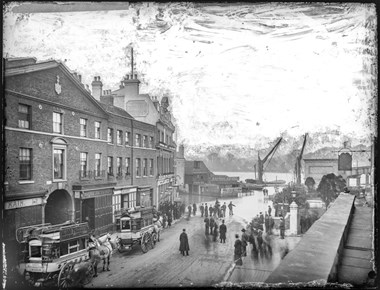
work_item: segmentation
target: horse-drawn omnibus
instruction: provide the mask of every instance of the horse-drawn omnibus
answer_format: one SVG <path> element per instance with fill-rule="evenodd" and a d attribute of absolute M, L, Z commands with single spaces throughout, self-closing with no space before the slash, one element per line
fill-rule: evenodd
<path fill-rule="evenodd" d="M 116 239 L 118 251 L 122 252 L 126 247 L 130 249 L 136 244 L 140 244 L 141 248 L 144 253 L 155 246 L 156 242 L 160 240 L 161 222 L 157 215 L 155 217 L 155 212 L 153 207 L 141 208 L 134 208 L 126 210 L 116 217 L 117 229 L 120 235 Z"/>
<path fill-rule="evenodd" d="M 87 223 L 80 223 L 66 222 L 66 223 L 54 225 L 48 224 L 42 224 L 19 228 L 16 231 L 16 238 L 23 248 L 21 259 L 18 264 L 18 271 L 32 286 L 57 286 L 60 288 L 66 288 L 82 284 L 86 284 L 91 281 L 94 273 L 93 263 L 89 259 L 89 253 L 87 249 L 88 238 L 90 230 Z"/>

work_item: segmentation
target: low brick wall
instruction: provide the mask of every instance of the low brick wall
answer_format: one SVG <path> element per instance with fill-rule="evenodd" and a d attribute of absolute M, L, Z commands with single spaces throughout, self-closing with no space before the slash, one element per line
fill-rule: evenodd
<path fill-rule="evenodd" d="M 267 283 L 287 283 L 308 282 L 317 280 L 321 281 L 330 282 L 336 281 L 337 275 L 337 268 L 339 263 L 339 259 L 344 246 L 344 243 L 347 237 L 349 226 L 354 209 L 354 204 L 355 196 L 341 193 L 328 210 L 317 220 L 302 238 L 295 248 L 291 251 L 265 281 Z"/>

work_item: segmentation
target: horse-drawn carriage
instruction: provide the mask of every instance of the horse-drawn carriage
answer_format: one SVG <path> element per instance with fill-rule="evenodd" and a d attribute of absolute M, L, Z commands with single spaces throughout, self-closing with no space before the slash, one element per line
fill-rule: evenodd
<path fill-rule="evenodd" d="M 136 244 L 140 244 L 141 248 L 144 253 L 155 247 L 156 242 L 160 240 L 161 222 L 159 218 L 156 214 L 154 208 L 150 207 L 145 208 L 141 207 L 127 210 L 122 213 L 117 219 L 117 229 L 121 237 L 118 236 L 116 241 L 119 252 L 122 252 L 126 247 L 130 249 Z"/>
<path fill-rule="evenodd" d="M 16 232 L 16 237 L 22 248 L 22 255 L 18 265 L 18 271 L 32 286 L 57 286 L 60 288 L 68 288 L 86 284 L 90 282 L 94 274 L 94 264 L 90 261 L 87 247 L 89 232 L 89 228 L 87 223 L 78 223 L 67 222 L 59 225 L 43 224 L 19 228 Z"/>

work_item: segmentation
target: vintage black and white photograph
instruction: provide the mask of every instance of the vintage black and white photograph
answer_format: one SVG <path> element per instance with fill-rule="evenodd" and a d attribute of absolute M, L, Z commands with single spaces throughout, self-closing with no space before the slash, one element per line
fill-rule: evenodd
<path fill-rule="evenodd" d="M 72 2 L 68 1 L 12 2 L 3 3 L 3 37 L 2 152 L 3 180 L 2 235 L 3 289 L 132 288 L 179 288 L 214 287 L 218 288 L 327 287 L 343 288 L 375 287 L 378 280 L 376 259 L 378 239 L 376 235 L 377 199 L 376 167 L 377 147 L 378 68 L 377 7 L 375 3 L 271 2 Z"/>

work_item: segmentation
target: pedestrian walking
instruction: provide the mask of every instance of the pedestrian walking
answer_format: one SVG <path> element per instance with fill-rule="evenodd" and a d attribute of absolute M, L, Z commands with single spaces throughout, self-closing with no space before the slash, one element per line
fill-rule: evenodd
<path fill-rule="evenodd" d="M 249 243 L 253 244 L 252 245 L 252 250 L 255 254 L 257 251 L 257 249 L 255 239 L 254 231 L 252 230 L 249 236 Z"/>
<path fill-rule="evenodd" d="M 272 234 L 273 226 L 274 228 L 274 223 L 275 223 L 273 218 L 269 213 L 269 219 L 268 217 L 269 221 L 269 234 Z"/>
<path fill-rule="evenodd" d="M 214 227 L 215 222 L 214 217 L 210 216 L 210 228 L 211 232 Z"/>
<path fill-rule="evenodd" d="M 210 221 L 211 220 L 207 217 L 206 216 L 204 220 L 205 226 L 205 234 L 208 235 L 209 235 Z"/>
<path fill-rule="evenodd" d="M 271 215 L 272 209 L 270 205 L 268 205 L 268 215 Z"/>
<path fill-rule="evenodd" d="M 205 217 L 208 217 L 208 211 L 209 213 L 208 209 L 207 202 L 205 205 Z"/>
<path fill-rule="evenodd" d="M 223 220 L 222 219 L 222 223 L 219 228 L 220 238 L 220 243 L 225 243 L 226 237 L 227 228 L 225 224 L 224 225 L 225 221 Z"/>
<path fill-rule="evenodd" d="M 169 212 L 167 222 L 168 222 L 168 226 L 170 229 L 172 222 L 172 214 L 173 213 Z"/>
<path fill-rule="evenodd" d="M 195 216 L 196 215 L 197 207 L 195 203 L 193 203 L 193 215 Z"/>
<path fill-rule="evenodd" d="M 236 234 L 235 237 L 236 239 L 234 245 L 234 260 L 235 264 L 241 266 L 242 264 L 242 243 L 240 239 L 238 234 Z"/>
<path fill-rule="evenodd" d="M 163 228 L 166 228 L 167 219 L 167 215 L 165 214 L 163 214 L 162 224 Z"/>
<path fill-rule="evenodd" d="M 211 218 L 213 215 L 214 208 L 210 205 L 209 210 L 209 214 Z"/>
<path fill-rule="evenodd" d="M 263 250 L 263 244 L 262 231 L 260 230 L 258 230 L 257 241 L 257 247 L 260 252 L 264 251 Z"/>
<path fill-rule="evenodd" d="M 268 233 L 269 231 L 269 217 L 266 211 L 265 213 L 264 222 L 265 228 L 265 232 Z"/>
<path fill-rule="evenodd" d="M 235 206 L 232 202 L 232 200 L 228 206 L 229 210 L 229 215 L 232 216 L 233 214 L 233 207 L 235 207 Z"/>
<path fill-rule="evenodd" d="M 185 251 L 187 256 L 189 255 L 189 250 L 190 250 L 188 241 L 188 237 L 184 228 L 183 231 L 180 235 L 179 241 L 180 239 L 180 245 L 179 250 L 184 257 L 185 255 Z"/>
<path fill-rule="evenodd" d="M 213 241 L 215 242 L 217 241 L 218 233 L 218 225 L 216 221 L 214 225 L 213 236 Z"/>
<path fill-rule="evenodd" d="M 262 212 L 260 212 L 259 219 L 261 224 L 264 224 L 264 216 Z"/>
<path fill-rule="evenodd" d="M 188 207 L 188 220 L 190 220 L 192 208 L 190 204 Z"/>
<path fill-rule="evenodd" d="M 222 211 L 222 216 L 224 219 L 225 215 L 227 206 L 225 201 L 224 203 L 221 207 Z"/>
<path fill-rule="evenodd" d="M 244 228 L 240 231 L 244 232 L 242 234 L 241 243 L 242 241 L 242 254 L 243 256 L 247 256 L 247 247 L 249 239 L 249 236 L 247 234 L 245 229 Z"/>
<path fill-rule="evenodd" d="M 204 208 L 205 210 L 203 203 L 202 203 L 200 207 L 201 215 L 202 218 L 204 215 Z"/>
<path fill-rule="evenodd" d="M 285 235 L 285 221 L 283 217 L 281 217 L 280 224 L 280 233 L 281 239 L 284 239 Z"/>

